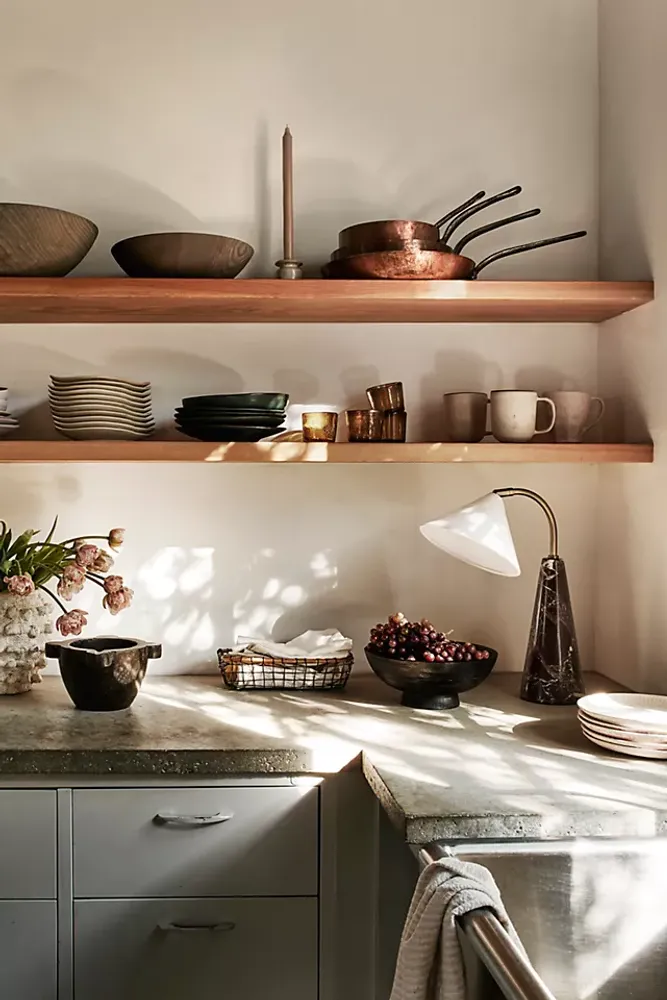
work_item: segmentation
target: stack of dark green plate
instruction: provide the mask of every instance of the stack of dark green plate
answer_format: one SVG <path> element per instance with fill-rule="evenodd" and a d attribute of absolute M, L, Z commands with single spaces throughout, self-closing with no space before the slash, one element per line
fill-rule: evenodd
<path fill-rule="evenodd" d="M 175 415 L 176 425 L 184 434 L 202 441 L 221 441 L 253 442 L 284 430 L 285 409 L 290 398 L 286 393 L 239 393 L 199 396 L 184 398 L 181 407 L 177 408 Z"/>

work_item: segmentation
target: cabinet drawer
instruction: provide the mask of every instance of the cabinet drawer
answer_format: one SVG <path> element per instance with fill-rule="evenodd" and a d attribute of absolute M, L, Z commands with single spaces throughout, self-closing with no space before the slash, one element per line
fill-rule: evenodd
<path fill-rule="evenodd" d="M 56 920 L 56 901 L 0 901 L 0 996 L 5 1000 L 56 1000 L 57 995 Z"/>
<path fill-rule="evenodd" d="M 75 902 L 75 1000 L 145 1000 L 150 997 L 171 1000 L 218 1000 L 223 997 L 239 1000 L 317 1000 L 317 901 L 313 899 L 265 899 L 190 900 L 90 900 Z"/>
<path fill-rule="evenodd" d="M 264 896 L 313 895 L 317 894 L 318 858 L 318 789 L 310 787 L 246 787 L 238 788 L 84 790 L 74 791 L 74 896 L 81 898 L 107 898 L 208 896 Z"/>
<path fill-rule="evenodd" d="M 55 791 L 0 790 L 0 899 L 53 899 L 56 895 L 56 795 Z"/>

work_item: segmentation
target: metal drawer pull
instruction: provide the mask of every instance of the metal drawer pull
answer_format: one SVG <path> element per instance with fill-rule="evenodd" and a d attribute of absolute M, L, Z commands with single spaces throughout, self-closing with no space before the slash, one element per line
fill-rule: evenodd
<path fill-rule="evenodd" d="M 157 825 L 168 825 L 186 827 L 200 827 L 219 824 L 229 821 L 233 818 L 233 814 L 226 815 L 221 813 L 214 814 L 206 816 L 180 815 L 158 813 L 152 821 Z"/>
<path fill-rule="evenodd" d="M 221 922 L 223 923 L 195 925 L 197 924 L 187 924 L 169 923 L 158 926 L 160 931 L 167 932 L 210 932 L 219 933 L 233 931 L 237 925 L 233 922 Z"/>

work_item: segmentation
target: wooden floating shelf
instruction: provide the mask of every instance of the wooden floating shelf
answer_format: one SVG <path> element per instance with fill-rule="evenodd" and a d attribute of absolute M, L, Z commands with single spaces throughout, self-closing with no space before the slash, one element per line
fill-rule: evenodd
<path fill-rule="evenodd" d="M 275 463 L 342 464 L 535 463 L 651 463 L 653 459 L 653 444 L 505 444 L 492 442 L 476 444 L 428 443 L 365 443 L 310 444 L 282 442 L 236 443 L 207 443 L 194 441 L 152 440 L 135 442 L 115 441 L 14 441 L 0 441 L 0 463 L 55 463 L 142 462 Z"/>
<path fill-rule="evenodd" d="M 267 322 L 350 323 L 520 323 L 600 323 L 652 301 L 654 293 L 652 282 L 363 281 L 247 279 L 227 280 L 116 278 L 0 278 L 0 323 L 258 323 Z"/>

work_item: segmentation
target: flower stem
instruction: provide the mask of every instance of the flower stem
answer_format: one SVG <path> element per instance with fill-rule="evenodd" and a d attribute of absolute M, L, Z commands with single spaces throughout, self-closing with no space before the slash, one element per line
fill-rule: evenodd
<path fill-rule="evenodd" d="M 103 540 L 108 542 L 108 535 L 100 536 L 93 535 L 89 536 L 78 536 L 65 540 L 64 542 L 58 543 L 63 546 L 74 543 L 79 542 L 83 542 L 93 540 Z"/>
<path fill-rule="evenodd" d="M 48 594 L 61 609 L 66 615 L 68 613 L 67 609 L 57 596 L 44 585 L 39 585 L 39 588 Z"/>
<path fill-rule="evenodd" d="M 101 581 L 105 578 L 99 577 L 95 574 L 89 573 L 91 572 L 86 572 L 86 578 L 95 583 L 103 589 L 104 589 L 104 585 Z"/>

